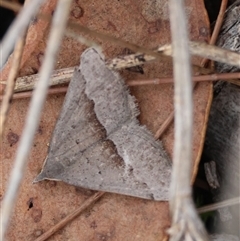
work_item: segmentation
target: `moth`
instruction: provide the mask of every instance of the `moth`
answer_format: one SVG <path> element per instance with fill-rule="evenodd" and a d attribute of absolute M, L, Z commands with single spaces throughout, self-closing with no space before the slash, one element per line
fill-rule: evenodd
<path fill-rule="evenodd" d="M 72 185 L 78 186 L 94 190 L 98 190 L 116 193 L 149 199 L 160 200 L 168 200 L 169 196 L 169 188 L 171 172 L 171 162 L 160 141 L 156 141 L 151 133 L 145 126 L 141 126 L 137 118 L 139 114 L 135 98 L 130 94 L 128 89 L 123 80 L 118 73 L 106 67 L 104 57 L 95 48 L 89 48 L 82 54 L 79 68 L 75 70 L 67 92 L 61 113 L 55 127 L 52 137 L 47 157 L 42 170 L 40 174 L 36 177 L 35 182 L 46 179 L 62 181 Z"/>

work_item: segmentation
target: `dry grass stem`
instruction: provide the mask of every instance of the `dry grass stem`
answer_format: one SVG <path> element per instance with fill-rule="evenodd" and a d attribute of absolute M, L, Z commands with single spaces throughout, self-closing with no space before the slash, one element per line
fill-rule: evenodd
<path fill-rule="evenodd" d="M 104 192 L 97 192 L 94 194 L 89 198 L 77 209 L 67 216 L 54 226 L 34 241 L 44 241 L 50 237 L 52 235 L 62 228 L 67 224 L 73 220 L 75 218 L 81 213 L 88 208 L 98 200 L 104 195 Z"/>
<path fill-rule="evenodd" d="M 40 78 L 35 90 L 33 98 L 31 102 L 26 122 L 19 145 L 16 155 L 14 166 L 11 173 L 10 180 L 2 205 L 2 226 L 1 233 L 0 237 L 4 237 L 11 214 L 14 208 L 14 204 L 17 198 L 17 195 L 21 181 L 24 175 L 27 162 L 28 154 L 32 145 L 35 132 L 38 127 L 41 111 L 46 97 L 46 93 L 48 88 L 48 81 L 51 75 L 57 55 L 60 44 L 63 37 L 67 22 L 69 12 L 71 4 L 71 1 L 67 0 L 59 0 L 56 10 L 54 14 L 52 26 L 44 60 L 42 66 L 40 70 Z M 26 8 L 28 10 L 30 5 L 31 7 L 33 2 L 38 2 L 35 0 L 29 3 Z M 24 8 L 22 12 L 24 12 Z"/>
<path fill-rule="evenodd" d="M 51 88 L 47 91 L 49 95 L 53 94 L 66 93 L 68 86 L 61 87 L 58 85 L 65 85 L 69 83 L 73 72 L 75 67 L 70 67 L 72 68 L 61 69 L 54 71 L 54 72 L 50 79 L 49 86 L 57 86 L 59 87 Z M 39 78 L 38 74 L 35 75 L 20 77 L 17 79 L 15 87 L 15 93 L 12 97 L 12 99 L 17 99 L 28 98 L 32 96 L 32 90 Z M 233 84 L 240 86 L 240 73 L 224 73 L 207 75 L 193 76 L 191 80 L 198 82 L 210 81 L 225 80 Z M 170 83 L 173 83 L 173 77 L 164 77 L 166 78 L 161 78 L 142 80 L 130 80 L 126 81 L 127 85 L 130 86 L 155 85 Z M 156 136 L 160 137 L 171 123 L 173 119 L 173 114 L 172 112 L 164 122 L 157 132 Z M 0 81 L 0 84 L 6 84 L 6 81 Z M 3 101 L 3 96 L 0 94 L 0 101 Z"/>
<path fill-rule="evenodd" d="M 12 65 L 10 70 L 5 91 L 1 105 L 0 118 L 0 142 L 2 139 L 3 134 L 5 123 L 6 123 L 7 115 L 10 105 L 10 101 L 12 97 L 14 90 L 15 81 L 17 77 L 19 69 L 22 53 L 23 48 L 24 44 L 24 37 L 21 37 L 16 44 L 13 55 Z"/>
<path fill-rule="evenodd" d="M 218 73 L 207 75 L 201 75 L 193 76 L 192 79 L 194 82 L 215 81 L 220 80 L 224 80 L 232 83 L 238 85 L 240 85 L 240 72 L 235 72 L 237 73 Z M 68 84 L 70 81 L 75 68 L 76 67 L 68 67 L 70 68 L 65 68 L 57 70 L 54 71 L 49 81 L 49 86 L 55 86 Z M 33 74 L 35 75 L 25 76 L 17 78 L 14 89 L 14 92 L 22 92 L 32 90 L 34 89 L 34 87 L 39 79 L 39 74 Z M 153 79 L 139 80 L 140 79 L 132 80 L 128 80 L 126 81 L 127 85 L 131 86 L 150 85 L 154 84 L 154 85 L 170 83 L 173 83 L 173 77 L 171 76 L 169 77 L 157 78 Z M 7 84 L 7 81 L 0 81 L 0 84 L 5 85 Z M 1 96 L 0 99 L 1 101 Z"/>
<path fill-rule="evenodd" d="M 79 24 L 80 23 L 75 23 L 71 21 L 69 21 L 68 24 L 69 29 L 73 29 L 73 30 L 82 34 L 83 33 L 91 37 L 99 39 L 103 41 L 111 42 L 112 43 L 118 46 L 119 46 L 130 49 L 131 50 L 134 52 L 139 53 L 144 53 L 152 56 L 156 58 L 154 59 L 165 60 L 170 60 L 172 59 L 168 56 L 165 56 L 147 48 L 143 47 L 137 45 L 113 36 L 101 33 L 94 30 L 89 29 L 89 28 Z"/>
<path fill-rule="evenodd" d="M 98 38 L 105 41 L 109 41 L 119 46 L 131 49 L 133 51 L 139 53 L 145 53 L 144 57 L 146 58 L 146 62 L 155 60 L 156 59 L 169 60 L 169 58 L 172 54 L 171 45 L 165 45 L 160 47 L 156 50 L 151 50 L 108 35 L 92 30 L 80 24 L 69 21 L 68 23 L 68 27 L 92 37 Z M 203 57 L 212 60 L 217 61 L 238 67 L 240 67 L 239 54 L 228 50 L 224 50 L 220 48 L 212 46 L 208 44 L 196 42 L 190 42 L 190 48 L 191 54 Z M 110 60 L 108 64 L 110 68 L 119 69 L 123 68 L 130 67 L 142 64 L 141 60 L 133 65 L 130 60 L 127 66 L 126 63 L 126 59 L 135 59 L 136 55 L 135 54 L 123 57 Z M 224 8 L 226 0 L 222 3 L 219 19 L 216 24 L 213 37 L 210 44 L 214 44 L 216 40 L 217 35 L 221 25 L 221 19 Z M 81 42 L 86 42 L 88 46 L 91 41 L 79 36 L 75 33 L 70 37 L 77 39 Z M 38 17 L 47 21 L 51 21 L 51 16 L 44 14 L 40 14 Z M 16 11 L 20 7 L 16 4 L 10 4 Z M 115 65 L 117 61 L 118 65 L 114 67 L 111 65 Z M 122 60 L 125 63 L 120 64 Z"/>
<path fill-rule="evenodd" d="M 172 111 L 168 116 L 167 118 L 160 127 L 157 131 L 154 137 L 156 138 L 154 139 L 159 139 L 170 125 L 172 122 L 174 118 L 174 111 Z"/>
<path fill-rule="evenodd" d="M 21 11 L 21 10 L 23 6 L 20 4 L 16 2 L 12 2 L 3 0 L 0 1 L 0 6 L 14 11 L 14 12 L 18 12 Z"/>
<path fill-rule="evenodd" d="M 238 68 L 240 68 L 240 54 L 232 51 L 220 48 L 220 47 L 208 45 L 209 44 L 204 43 L 190 42 L 190 47 L 193 51 L 193 55 L 195 55 L 207 58 L 214 61 L 223 63 L 234 66 Z"/>
<path fill-rule="evenodd" d="M 236 72 L 238 73 L 231 73 L 217 74 L 203 75 L 193 76 L 191 81 L 198 82 L 215 81 L 219 80 L 223 80 L 240 85 L 240 81 L 237 79 L 240 79 L 240 72 Z M 157 85 L 162 84 L 173 83 L 173 78 L 171 77 L 166 77 L 162 78 L 151 79 L 141 80 L 128 80 L 127 83 L 130 86 L 150 85 Z"/>
<path fill-rule="evenodd" d="M 218 15 L 215 26 L 214 27 L 213 32 L 211 38 L 209 42 L 210 45 L 215 45 L 216 42 L 218 37 L 219 33 L 220 32 L 224 17 L 224 14 L 226 10 L 228 2 L 228 0 L 222 0 L 222 1 Z M 206 58 L 202 60 L 201 65 L 202 67 L 206 66 L 209 60 L 209 59 Z"/>
<path fill-rule="evenodd" d="M 75 67 L 71 67 L 69 68 L 65 68 L 57 70 L 54 71 L 51 76 L 49 80 L 49 86 L 53 86 L 67 84 L 69 83 L 72 77 Z M 15 92 L 19 92 L 33 90 L 35 86 L 39 80 L 39 74 L 33 74 L 35 75 L 26 76 L 17 78 L 14 90 Z M 0 84 L 6 84 L 6 82 L 4 81 L 0 81 Z"/>
<path fill-rule="evenodd" d="M 21 33 L 25 32 L 32 18 L 38 10 L 41 4 L 43 4 L 44 0 L 36 0 L 28 2 L 30 3 L 25 7 L 22 10 L 15 19 L 8 30 L 1 42 L 0 46 L 1 56 L 0 68 L 1 70 L 7 60 L 14 46 L 14 45 Z"/>
<path fill-rule="evenodd" d="M 129 55 L 111 60 L 106 64 L 112 69 L 118 69 L 140 65 L 147 62 L 155 60 L 155 59 L 169 61 L 167 60 L 171 60 L 171 44 L 162 46 L 155 50 L 151 50 L 123 40 L 115 37 L 92 30 L 78 23 L 73 22 L 69 20 L 68 25 L 68 29 L 74 29 L 74 31 L 83 33 L 91 37 L 99 39 L 103 41 L 108 41 L 116 45 L 126 48 L 128 48 L 137 53 L 138 54 Z M 233 62 L 234 60 L 239 58 L 239 54 L 228 50 L 224 50 L 207 44 L 196 42 L 189 42 L 190 46 L 191 54 L 204 57 L 212 60 L 230 64 L 237 67 L 240 63 Z M 198 66 L 192 65 L 202 73 L 209 73 L 210 70 Z M 51 20 L 50 16 L 41 13 L 38 17 L 47 21 Z M 143 55 L 145 57 L 142 63 L 141 59 Z M 74 34 L 73 38 L 77 38 L 77 34 Z M 226 55 L 228 56 L 225 58 L 221 58 Z M 132 64 L 133 59 L 136 63 Z"/>
<path fill-rule="evenodd" d="M 223 0 L 221 5 L 220 12 L 219 11 L 220 16 L 218 16 L 215 26 L 213 31 L 214 35 L 212 35 L 210 40 L 210 44 L 215 44 L 216 42 L 217 37 L 219 33 L 223 22 L 223 18 L 222 14 L 225 12 L 227 3 L 227 0 Z M 170 125 L 172 122 L 174 118 L 174 112 L 171 112 L 171 113 L 168 117 L 160 127 L 157 133 L 159 133 L 159 137 L 163 134 Z M 208 60 L 207 59 L 203 59 L 201 62 L 201 66 L 203 67 L 207 64 Z M 239 85 L 239 81 L 231 80 L 230 82 L 234 83 Z M 196 86 L 197 85 L 194 85 L 194 89 Z M 228 80 L 231 79 L 230 77 Z"/>
<path fill-rule="evenodd" d="M 191 187 L 192 152 L 193 113 L 192 100 L 192 88 L 190 61 L 190 54 L 188 42 L 187 26 L 183 2 L 178 0 L 170 0 L 169 2 L 170 16 L 171 30 L 173 53 L 174 83 L 174 95 L 175 123 L 174 134 L 175 138 L 174 143 L 173 168 L 170 192 L 170 207 L 172 215 L 172 225 L 170 231 L 171 241 L 195 240 L 204 241 L 208 240 L 207 234 L 198 216 L 191 197 L 192 192 Z"/>
<path fill-rule="evenodd" d="M 103 49 L 100 46 L 100 45 L 93 41 L 84 37 L 84 36 L 76 34 L 76 33 L 70 30 L 67 30 L 65 34 L 67 36 L 72 38 L 76 40 L 84 45 L 91 47 L 93 47 L 99 50 Z"/>
<path fill-rule="evenodd" d="M 48 90 L 47 94 L 49 95 L 65 93 L 67 92 L 68 86 L 63 86 L 61 87 L 52 88 L 48 89 Z M 12 98 L 13 99 L 21 99 L 28 98 L 32 97 L 33 91 L 27 91 L 23 92 L 15 93 Z M 0 94 L 0 102 L 3 98 Z"/>
<path fill-rule="evenodd" d="M 191 54 L 194 55 L 202 57 L 215 61 L 220 62 L 234 66 L 239 67 L 240 67 L 240 54 L 237 53 L 232 51 L 223 49 L 209 44 L 191 41 L 189 44 Z M 127 68 L 135 66 L 144 64 L 144 63 L 153 61 L 156 59 L 155 56 L 143 54 L 141 53 L 136 53 L 138 54 L 133 54 L 125 56 L 119 57 L 113 59 L 108 61 L 107 64 L 109 68 L 118 70 L 120 69 Z M 157 52 L 162 54 L 163 55 L 168 56 L 172 56 L 172 44 L 167 44 L 169 45 L 165 45 L 158 48 Z"/>
<path fill-rule="evenodd" d="M 10 101 L 12 97 L 14 90 L 15 82 L 17 78 L 20 66 L 23 50 L 24 48 L 26 35 L 27 29 L 26 30 L 26 31 L 20 34 L 23 36 L 20 36 L 15 46 L 15 47 L 13 55 L 12 63 L 10 71 L 8 78 L 4 96 L 2 101 L 0 115 L 0 141 L 2 140 L 4 129 L 5 124 L 7 119 L 7 115 L 9 110 L 10 105 Z M 26 5 L 27 4 L 29 0 L 26 0 L 24 4 Z"/>
<path fill-rule="evenodd" d="M 236 197 L 234 198 L 220 202 L 209 205 L 207 205 L 197 209 L 199 214 L 207 212 L 216 210 L 217 209 L 226 207 L 239 204 L 240 202 L 240 197 Z"/>
<path fill-rule="evenodd" d="M 190 185 L 190 183 L 188 184 L 190 177 L 184 177 L 184 172 L 190 168 L 191 159 L 189 159 L 187 163 L 189 165 L 186 167 L 181 166 L 181 159 L 184 160 L 183 164 L 186 164 L 186 159 L 180 157 L 181 149 L 181 144 L 175 140 L 176 145 L 176 149 L 174 148 L 175 157 L 178 161 L 175 167 L 176 172 L 173 173 L 172 188 L 173 194 L 176 190 L 171 203 L 171 208 L 173 211 L 173 224 L 175 224 L 170 231 L 172 235 L 171 240 L 204 240 L 202 241 L 209 240 L 203 226 L 196 213 L 196 211 L 191 198 L 188 193 L 189 190 L 185 190 L 186 193 L 177 192 L 181 190 L 181 185 L 183 191 L 185 186 L 182 186 L 182 179 L 186 181 L 185 185 Z M 221 7 L 220 14 L 218 17 L 217 22 L 215 26 L 214 33 L 211 38 L 210 44 L 215 44 L 218 35 L 223 21 L 223 17 L 222 15 L 226 8 L 227 2 L 223 0 Z M 171 14 L 173 20 L 177 20 L 174 17 L 174 0 L 171 1 L 173 8 Z M 207 64 L 207 59 L 203 59 L 201 63 L 203 67 Z M 177 21 L 176 24 L 172 29 L 172 34 L 174 34 L 174 31 L 177 31 Z M 180 133 L 179 131 L 179 141 L 181 141 L 180 137 L 184 132 Z M 176 45 L 178 44 L 177 35 L 176 33 Z M 176 120 L 176 128 L 178 124 Z M 187 150 L 183 148 L 183 152 Z M 176 135 L 178 130 L 175 130 Z M 179 108 L 181 105 L 179 103 Z M 177 145 L 179 146 L 177 150 Z M 188 223 L 185 222 L 188 220 Z M 177 7 L 175 10 L 177 11 Z M 176 76 L 180 76 L 176 74 Z M 183 138 L 184 141 L 184 135 Z M 176 173 L 179 172 L 179 174 Z"/>

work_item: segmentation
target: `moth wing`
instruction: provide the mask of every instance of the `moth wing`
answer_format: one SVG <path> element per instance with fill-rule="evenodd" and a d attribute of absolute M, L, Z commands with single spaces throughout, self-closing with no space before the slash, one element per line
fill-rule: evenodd
<path fill-rule="evenodd" d="M 76 161 L 76 158 L 81 158 L 82 154 L 87 148 L 105 137 L 105 131 L 97 120 L 95 114 L 93 111 L 93 104 L 87 97 L 84 92 L 85 88 L 85 81 L 79 69 L 75 71 L 67 92 L 61 113 L 55 127 L 48 152 L 48 156 L 45 161 L 43 169 L 35 181 L 39 181 L 45 179 L 56 179 L 57 172 L 62 172 L 65 167 Z"/>
<path fill-rule="evenodd" d="M 153 137 L 147 129 L 140 126 L 136 118 L 137 108 L 135 104 L 134 99 L 129 93 L 119 75 L 109 70 L 103 65 L 103 61 L 95 50 L 91 49 L 83 53 L 81 60 L 81 66 L 86 66 L 81 68 L 81 74 L 79 69 L 75 72 L 67 93 L 62 111 L 54 131 L 51 142 L 48 156 L 41 172 L 35 180 L 35 182 L 45 179 L 58 180 L 66 182 L 73 185 L 91 189 L 119 193 L 148 199 L 163 200 L 168 200 L 168 185 L 170 181 L 170 167 L 167 156 L 164 152 L 159 142 L 156 142 Z M 109 94 L 116 94 L 116 99 Z M 84 72 L 87 68 L 91 70 L 90 72 Z M 94 59 L 96 60 L 92 66 Z M 94 105 L 90 98 L 94 101 Z"/>
<path fill-rule="evenodd" d="M 82 54 L 81 59 L 81 64 L 80 68 L 86 81 L 86 89 L 85 93 L 87 94 L 88 98 L 94 101 L 94 110 L 100 123 L 104 126 L 107 131 L 107 134 L 109 134 L 116 130 L 123 123 L 130 120 L 135 118 L 139 113 L 139 111 L 136 105 L 134 97 L 130 95 L 126 85 L 125 85 L 124 81 L 118 73 L 107 68 L 103 59 L 99 53 L 93 48 L 89 48 Z"/>
<path fill-rule="evenodd" d="M 139 190 L 136 185 L 133 190 L 134 190 L 136 196 L 140 196 L 144 194 L 148 194 L 152 199 L 157 200 L 169 200 L 169 186 L 171 179 L 171 162 L 167 154 L 164 150 L 160 141 L 156 141 L 153 136 L 147 128 L 143 126 L 140 126 L 136 120 L 132 120 L 132 122 L 124 124 L 119 130 L 109 136 L 109 138 L 114 142 L 119 154 L 123 159 L 125 164 L 125 178 L 131 180 L 131 177 L 142 186 Z"/>

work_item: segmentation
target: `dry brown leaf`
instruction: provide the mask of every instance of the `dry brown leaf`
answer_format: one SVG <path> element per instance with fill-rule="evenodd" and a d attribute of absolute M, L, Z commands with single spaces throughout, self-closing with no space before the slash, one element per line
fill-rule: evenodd
<path fill-rule="evenodd" d="M 48 181 L 33 185 L 32 181 L 40 171 L 47 152 L 47 146 L 65 95 L 55 95 L 48 98 L 43 112 L 40 126 L 34 142 L 34 146 L 30 155 L 28 167 L 8 232 L 8 240 L 32 240 L 58 222 L 65 216 L 77 208 L 89 195 L 90 191 L 79 189 L 60 182 Z M 169 224 L 168 203 L 150 201 L 114 194 L 105 194 L 100 201 L 56 234 L 50 240 L 150 240 L 162 240 L 167 237 L 165 232 Z M 78 22 L 100 32 L 107 33 L 131 42 L 150 48 L 163 44 L 170 43 L 170 36 L 167 0 L 158 1 L 146 0 L 136 1 L 132 0 L 116 1 L 101 0 L 97 1 L 90 0 L 80 1 L 75 0 L 71 13 L 71 20 Z M 155 86 L 132 87 L 131 92 L 137 99 L 141 113 L 140 118 L 141 123 L 146 125 L 154 134 L 173 109 L 172 95 L 174 87 L 170 84 Z M 14 156 L 22 130 L 28 106 L 29 99 L 13 101 L 2 145 L 4 151 L 0 155 L 3 167 L 3 174 L 4 190 L 13 164 Z M 193 177 L 195 177 L 202 148 L 209 108 L 212 96 L 212 88 L 210 83 L 200 83 L 194 93 L 194 120 Z M 40 67 L 46 45 L 49 24 L 42 20 L 37 20 L 32 23 L 29 31 L 20 74 L 29 75 L 37 72 Z M 202 0 L 188 1 L 186 10 L 189 21 L 189 30 L 192 40 L 207 41 L 209 37 L 209 24 Z M 63 41 L 56 68 L 68 67 L 78 65 L 81 53 L 86 48 L 74 40 L 66 37 Z M 143 67 L 144 75 L 126 71 L 119 73 L 126 79 L 142 79 L 168 76 L 172 74 L 171 62 L 154 62 Z M 125 51 L 110 43 L 98 41 L 103 47 L 104 53 L 109 57 L 117 56 Z M 172 155 L 173 139 L 173 126 L 162 137 L 163 144 L 169 154 Z M 41 11 L 50 14 L 54 11 L 55 1 L 47 1 Z M 11 60 L 10 59 L 0 78 L 6 79 Z M 194 58 L 194 63 L 200 63 L 200 59 Z"/>

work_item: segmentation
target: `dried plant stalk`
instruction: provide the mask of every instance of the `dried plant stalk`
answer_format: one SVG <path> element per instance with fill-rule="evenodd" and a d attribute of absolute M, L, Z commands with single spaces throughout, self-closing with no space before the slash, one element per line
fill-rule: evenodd
<path fill-rule="evenodd" d="M 19 12 L 22 8 L 22 5 L 16 2 L 12 2 L 3 0 L 0 1 L 0 6 L 4 7 L 5 8 L 9 9 L 15 12 Z"/>
<path fill-rule="evenodd" d="M 230 206 L 235 205 L 240 203 L 240 197 L 234 197 L 236 198 L 232 198 L 221 202 L 219 202 L 212 204 L 204 206 L 200 208 L 198 208 L 198 212 L 199 214 L 211 211 Z"/>
<path fill-rule="evenodd" d="M 11 69 L 8 77 L 7 84 L 5 90 L 5 92 L 1 106 L 0 115 L 0 140 L 2 140 L 3 130 L 4 132 L 4 126 L 6 122 L 7 116 L 8 111 L 10 106 L 10 101 L 12 97 L 14 90 L 15 81 L 17 77 L 20 65 L 21 58 L 24 44 L 25 42 L 25 36 L 22 36 L 18 41 L 16 44 L 15 49 L 13 55 L 13 59 Z"/>
<path fill-rule="evenodd" d="M 172 226 L 170 230 L 171 237 L 171 241 L 195 240 L 204 241 L 208 240 L 207 234 L 198 216 L 191 197 L 192 192 L 191 187 L 192 135 L 193 126 L 192 105 L 192 87 L 190 63 L 190 58 L 188 41 L 186 17 L 185 17 L 183 1 L 177 0 L 170 0 L 169 3 L 173 52 L 174 80 L 175 80 L 174 93 L 175 121 L 175 134 L 172 178 L 170 190 L 170 205 L 172 216 Z"/>
<path fill-rule="evenodd" d="M 71 213 L 59 222 L 38 238 L 34 241 L 44 241 L 46 240 L 52 235 L 62 228 L 68 223 L 70 222 L 80 214 L 88 208 L 95 202 L 101 198 L 105 193 L 103 192 L 97 192 L 94 194 L 89 198 L 77 209 Z"/>
<path fill-rule="evenodd" d="M 192 76 L 192 81 L 197 82 L 211 81 L 224 80 L 233 83 L 237 85 L 240 85 L 240 76 L 240 72 L 236 73 L 230 73 L 218 74 L 202 75 Z M 173 82 L 173 78 L 171 77 L 162 77 L 164 78 L 160 78 L 141 80 L 128 80 L 127 83 L 130 86 L 151 85 L 155 85 L 162 84 L 171 83 Z"/>
<path fill-rule="evenodd" d="M 0 66 L 0 70 L 3 67 L 14 46 L 15 43 L 18 38 L 27 28 L 31 19 L 38 10 L 41 4 L 43 4 L 44 0 L 33 0 L 35 1 L 30 1 L 28 5 L 22 9 L 22 10 L 19 14 L 15 19 L 13 23 L 5 35 L 0 45 L 1 57 Z"/>
<path fill-rule="evenodd" d="M 219 13 L 213 33 L 211 37 L 210 42 L 211 45 L 215 44 L 216 40 L 216 36 L 218 36 L 221 27 L 223 22 L 223 15 L 226 9 L 227 3 L 228 2 L 227 0 L 223 0 L 221 6 Z M 158 130 L 155 136 L 155 138 L 159 138 L 171 124 L 174 118 L 174 111 L 172 111 L 168 117 L 163 123 Z M 206 66 L 206 65 L 208 61 L 207 59 L 203 59 L 201 62 L 201 66 L 203 67 Z M 231 79 L 230 75 L 228 81 L 239 85 L 239 81 L 237 80 L 231 80 Z M 205 75 L 201 76 L 198 76 L 202 78 L 206 77 L 206 75 Z M 194 85 L 194 89 L 196 86 L 197 85 Z M 194 81 L 194 76 L 193 79 Z M 223 77 L 222 75 L 221 77 Z M 225 75 L 224 77 L 226 77 Z M 238 76 L 237 78 L 239 78 Z"/>
<path fill-rule="evenodd" d="M 54 86 L 58 85 L 67 84 L 69 83 L 72 77 L 75 67 L 71 67 L 69 68 L 65 68 L 57 70 L 54 71 L 49 80 L 49 86 Z M 35 75 L 25 76 L 17 78 L 14 90 L 16 92 L 20 92 L 24 91 L 33 90 L 35 86 L 39 80 L 40 75 L 38 74 L 33 74 Z M 0 84 L 6 84 L 6 82 L 4 81 L 0 81 Z"/>
<path fill-rule="evenodd" d="M 38 126 L 41 110 L 46 97 L 46 94 L 48 86 L 48 81 L 53 69 L 56 58 L 61 41 L 64 35 L 64 31 L 66 27 L 69 12 L 72 1 L 68 0 L 59 0 L 53 20 L 52 27 L 47 47 L 46 52 L 45 58 L 42 66 L 40 70 L 40 78 L 38 83 L 32 100 L 30 106 L 26 122 L 17 152 L 15 161 L 13 169 L 10 178 L 10 182 L 2 204 L 2 227 L 0 235 L 3 238 L 5 234 L 10 217 L 11 213 L 13 210 L 17 195 L 20 184 L 26 168 L 28 154 L 32 145 L 33 140 L 35 132 Z M 36 2 L 36 0 L 30 2 Z"/>
<path fill-rule="evenodd" d="M 89 39 L 87 39 L 87 38 L 77 34 L 74 32 L 70 30 L 67 30 L 65 34 L 67 36 L 71 38 L 73 38 L 84 45 L 91 47 L 94 47 L 95 49 L 102 50 L 100 46 L 100 45 L 93 41 Z"/>
<path fill-rule="evenodd" d="M 170 58 L 167 57 L 171 56 L 171 45 L 167 45 L 160 47 L 156 50 L 151 50 L 142 47 L 114 37 L 112 36 L 97 32 L 98 31 L 88 29 L 88 28 L 82 25 L 69 21 L 68 23 L 68 27 L 80 32 L 84 33 L 92 37 L 96 37 L 102 40 L 109 41 L 123 47 L 127 47 L 133 51 L 138 53 L 138 54 L 132 55 L 122 58 L 117 58 L 109 62 L 109 67 L 115 69 L 119 69 L 143 64 L 141 63 L 143 62 L 139 59 L 139 55 L 141 58 L 144 54 L 144 62 L 148 61 L 152 61 L 155 59 L 160 59 L 165 60 Z M 202 57 L 228 64 L 238 67 L 240 67 L 239 54 L 213 46 L 203 43 L 189 41 L 190 49 L 192 55 L 202 56 Z M 130 60 L 127 66 L 122 66 L 121 61 L 127 62 L 126 61 L 134 58 L 135 62 L 133 66 Z M 51 17 L 46 15 L 40 14 L 39 18 L 49 21 Z M 78 40 L 77 34 L 70 34 Z M 87 42 L 81 38 L 80 38 L 80 42 Z"/>
<path fill-rule="evenodd" d="M 190 51 L 192 55 L 200 56 L 208 59 L 228 64 L 233 66 L 240 67 L 240 54 L 214 46 L 204 43 L 190 41 L 189 44 Z M 153 61 L 156 59 L 155 56 L 143 54 L 144 53 L 136 53 L 138 54 L 133 54 L 116 58 L 107 62 L 107 64 L 109 68 L 116 69 L 120 69 L 132 67 L 139 65 L 141 65 L 147 62 Z M 157 49 L 156 52 L 165 56 L 172 56 L 172 47 L 171 43 L 166 45 L 162 46 Z"/>
<path fill-rule="evenodd" d="M 205 75 L 201 75 L 193 76 L 192 79 L 195 82 L 210 81 L 225 80 L 229 82 L 233 83 L 237 85 L 240 85 L 240 81 L 237 79 L 240 79 L 240 74 L 239 72 L 237 73 L 225 73 Z M 75 67 L 71 67 L 69 68 L 65 68 L 57 70 L 54 71 L 50 78 L 49 82 L 49 86 L 51 86 L 64 85 L 69 83 L 73 73 Z M 14 90 L 15 94 L 17 92 L 22 92 L 26 91 L 33 90 L 36 84 L 39 79 L 39 74 L 33 74 L 35 75 L 25 76 L 17 78 Z M 159 78 L 143 80 L 127 80 L 127 85 L 129 86 L 152 85 L 152 84 L 156 85 L 161 84 L 172 83 L 173 81 L 173 77 L 165 77 L 163 78 Z M 0 84 L 2 84 L 6 85 L 8 83 L 5 81 L 0 81 Z"/>
<path fill-rule="evenodd" d="M 35 74 L 37 75 L 26 76 L 18 78 L 15 88 L 15 93 L 11 99 L 17 99 L 28 98 L 32 96 L 32 90 L 35 86 L 36 82 L 39 78 L 39 74 Z M 213 74 L 209 75 L 193 76 L 192 80 L 197 82 L 206 81 L 226 80 L 226 81 L 236 85 L 240 86 L 240 73 L 224 73 L 220 74 Z M 50 79 L 49 86 L 62 85 L 68 84 L 72 75 L 74 68 L 67 68 L 65 69 L 61 69 L 54 72 Z M 173 77 L 167 77 L 165 78 L 161 78 L 142 80 L 128 80 L 127 83 L 128 86 L 153 85 L 164 84 L 173 82 Z M 156 136 L 155 134 L 156 139 L 160 138 L 160 137 L 171 123 L 173 119 L 173 111 L 171 114 L 157 132 Z M 48 95 L 55 94 L 66 93 L 68 86 L 58 87 L 48 89 Z M 6 81 L 0 81 L 0 84 L 6 84 Z M 3 96 L 0 95 L 0 101 L 3 101 Z"/>
<path fill-rule="evenodd" d="M 49 95 L 57 94 L 66 93 L 68 88 L 68 86 L 62 86 L 64 87 L 50 88 L 47 93 Z M 34 91 L 27 91 L 25 92 L 19 92 L 14 94 L 12 99 L 19 99 L 30 98 L 32 96 L 33 92 Z M 0 102 L 2 99 L 0 94 L 0 96 Z"/>
<path fill-rule="evenodd" d="M 16 43 L 13 55 L 13 59 L 12 64 L 8 78 L 4 97 L 1 105 L 0 118 L 0 141 L 2 140 L 4 128 L 7 118 L 8 111 L 10 106 L 10 101 L 12 97 L 16 80 L 19 70 L 23 51 L 25 43 L 27 28 L 21 35 L 18 39 L 17 43 Z M 24 5 L 28 4 L 29 0 L 26 0 L 24 4 Z"/>
<path fill-rule="evenodd" d="M 224 14 L 227 7 L 228 1 L 229 0 L 222 0 L 222 1 L 218 15 L 215 26 L 214 27 L 213 31 L 209 44 L 211 45 L 215 45 L 215 44 L 217 40 L 217 38 L 221 29 L 224 17 Z M 202 66 L 206 66 L 209 60 L 209 59 L 206 58 L 202 60 L 201 64 Z"/>

